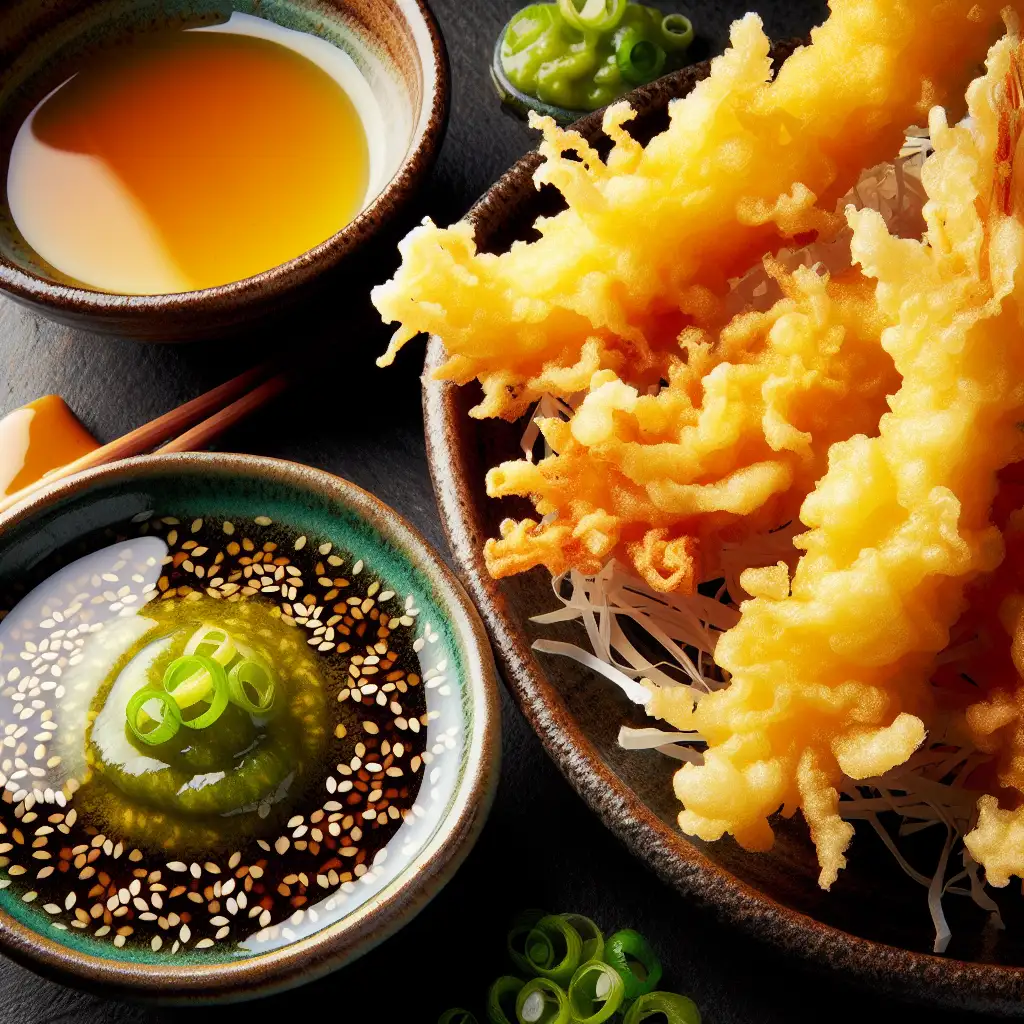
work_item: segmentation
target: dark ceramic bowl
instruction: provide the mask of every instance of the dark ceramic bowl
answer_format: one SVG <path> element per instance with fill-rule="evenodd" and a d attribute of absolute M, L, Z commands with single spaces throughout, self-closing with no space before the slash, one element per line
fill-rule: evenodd
<path fill-rule="evenodd" d="M 0 949 L 35 971 L 103 993 L 170 1001 L 241 1000 L 304 983 L 351 962 L 403 926 L 448 882 L 475 841 L 489 810 L 497 780 L 500 755 L 499 706 L 494 664 L 484 627 L 455 577 L 408 524 L 367 492 L 324 472 L 274 459 L 207 453 L 146 457 L 106 466 L 52 486 L 0 519 L 0 592 L 7 594 L 50 573 L 49 559 L 81 558 L 65 571 L 67 593 L 76 594 L 96 568 L 89 552 L 116 550 L 110 570 L 138 563 L 120 574 L 119 602 L 101 626 L 106 607 L 92 613 L 92 631 L 100 630 L 98 655 L 83 647 L 82 658 L 103 657 L 103 637 L 125 627 L 146 626 L 144 588 L 166 590 L 154 574 L 170 572 L 162 552 L 189 546 L 198 565 L 199 555 L 239 557 L 238 545 L 270 543 L 258 530 L 279 531 L 273 541 L 301 567 L 296 552 L 307 545 L 312 559 L 340 559 L 350 583 L 344 593 L 367 593 L 359 618 L 368 623 L 387 612 L 392 636 L 387 650 L 418 651 L 419 684 L 406 673 L 394 674 L 423 687 L 423 727 L 393 716 L 408 712 L 390 707 L 396 726 L 380 719 L 380 740 L 391 730 L 409 744 L 408 755 L 423 748 L 423 768 L 402 754 L 388 773 L 423 773 L 420 784 L 402 818 L 394 817 L 384 856 L 369 851 L 366 859 L 340 857 L 350 825 L 325 816 L 344 798 L 348 814 L 366 815 L 351 806 L 362 776 L 340 767 L 341 781 L 310 779 L 308 792 L 331 806 L 310 814 L 308 827 L 296 828 L 294 803 L 283 802 L 264 826 L 251 824 L 231 841 L 242 853 L 193 851 L 179 863 L 173 851 L 159 852 L 132 832 L 131 817 L 114 840 L 92 842 L 88 866 L 84 855 L 46 881 L 37 881 L 42 864 L 57 864 L 57 842 L 67 843 L 69 859 L 83 827 L 88 832 L 89 810 L 72 823 L 69 808 L 78 808 L 79 792 L 51 776 L 22 783 L 5 760 L 0 843 Z M 64 605 L 55 576 L 50 590 L 34 604 L 36 589 L 0 625 L 0 662 L 7 687 L 0 696 L 0 718 L 12 714 L 11 666 L 24 666 L 15 651 L 30 649 L 28 629 L 60 626 L 64 644 L 83 628 L 76 618 L 97 602 L 77 596 Z M 331 857 L 340 877 L 288 878 L 299 904 L 285 900 L 263 922 L 258 903 L 277 898 L 272 887 L 263 889 L 274 858 L 287 858 L 303 832 L 318 863 Z M 61 720 L 83 687 L 72 656 L 52 684 L 43 683 L 40 705 L 54 692 L 59 702 L 28 717 L 52 717 L 51 754 L 61 741 Z M 364 672 L 363 701 L 375 701 L 370 689 L 408 703 L 395 683 Z M 370 728 L 353 737 L 331 725 L 337 744 L 365 739 L 380 755 L 389 751 L 372 745 Z M 145 883 L 131 882 L 134 898 L 115 879 L 142 865 Z M 84 891 L 98 879 L 116 894 L 98 903 Z M 25 793 L 13 789 L 52 786 L 25 814 Z M 188 883 L 157 898 L 153 870 L 161 871 L 167 884 Z M 362 634 L 354 619 L 350 630 L 341 621 L 337 628 L 353 641 L 353 656 Z M 37 840 L 12 838 L 12 811 L 26 832 L 35 831 Z M 65 771 L 79 740 L 63 745 L 63 763 L 45 772 Z M 205 522 L 207 550 L 183 539 L 201 529 Z M 132 940 L 117 939 L 118 926 L 141 930 Z M 231 938 L 217 945 L 216 931 L 226 924 Z M 352 675 L 354 660 L 335 669 L 342 677 Z M 140 933 L 159 924 L 161 942 Z M 65 838 L 54 833 L 70 822 L 77 831 Z M 139 590 L 135 619 L 126 603 Z M 314 625 L 303 618 L 293 628 L 312 632 Z M 261 849 L 257 835 L 244 838 L 258 826 L 265 832 Z M 171 917 L 143 926 L 153 912 Z M 75 881 L 79 869 L 94 871 L 86 881 Z M 344 707 L 327 694 L 326 710 Z M 81 888 L 77 904 L 63 894 Z M 31 669 L 39 678 L 47 675 L 46 665 Z M 110 923 L 101 916 L 103 909 L 116 911 Z M 313 872 L 320 868 L 287 866 L 288 870 Z M 40 607 L 49 618 L 36 624 Z M 247 866 L 261 862 L 260 875 Z M 202 896 L 220 901 L 207 907 Z M 244 884 L 249 904 L 239 897 Z M 145 854 L 131 850 L 141 842 Z"/>
<path fill-rule="evenodd" d="M 314 288 L 320 278 L 373 238 L 412 196 L 433 165 L 443 139 L 449 108 L 450 76 L 443 38 L 426 0 L 59 0 L 53 3 L 18 3 L 0 8 L 0 290 L 47 317 L 89 330 L 152 341 L 185 341 L 226 332 L 300 299 Z M 75 286 L 32 252 L 18 231 L 3 193 L 11 147 L 18 130 L 39 99 L 62 82 L 69 64 L 150 28 L 171 25 L 197 26 L 224 21 L 234 11 L 253 14 L 288 28 L 320 36 L 345 51 L 362 73 L 387 126 L 378 167 L 371 166 L 371 177 L 380 190 L 348 226 L 309 252 L 255 276 L 223 286 L 177 294 L 141 296 L 111 294 Z"/>
<path fill-rule="evenodd" d="M 603 821 L 648 866 L 684 894 L 712 908 L 719 916 L 778 948 L 865 985 L 924 1003 L 1024 1016 L 1024 908 L 1017 893 L 998 894 L 1008 928 L 998 933 L 986 927 L 986 914 L 965 898 L 948 897 L 945 904 L 954 935 L 946 957 L 931 956 L 934 935 L 924 889 L 906 877 L 870 829 L 858 828 L 847 868 L 828 894 L 817 888 L 819 868 L 802 818 L 776 822 L 776 847 L 764 856 L 743 851 L 729 838 L 710 844 L 681 834 L 676 823 L 678 808 L 672 789 L 673 762 L 654 753 L 622 750 L 616 741 L 620 724 L 650 724 L 618 691 L 569 659 L 535 653 L 530 646 L 540 636 L 586 645 L 586 635 L 576 624 L 538 627 L 529 618 L 552 607 L 550 577 L 542 570 L 498 582 L 489 577 L 481 554 L 485 539 L 498 535 L 502 518 L 533 513 L 529 504 L 489 500 L 483 487 L 486 469 L 520 456 L 521 425 L 470 419 L 467 411 L 480 400 L 478 386 L 460 387 L 434 381 L 430 373 L 444 362 L 443 345 L 435 338 L 430 344 L 423 390 L 430 465 L 444 525 L 462 576 L 486 622 L 513 695 L 565 776 Z M 537 192 L 531 179 L 540 157 L 534 153 L 520 160 L 470 212 L 482 250 L 501 252 L 517 239 L 528 238 L 533 218 L 559 209 L 560 199 L 547 187 Z M 628 98 L 640 114 L 632 130 L 642 140 L 667 127 L 667 105 L 672 98 L 686 94 L 710 69 L 699 64 L 638 90 Z M 919 852 L 922 864 L 936 864 L 941 844 L 924 832 Z M 601 114 L 585 117 L 576 127 L 592 142 L 601 138 Z"/>

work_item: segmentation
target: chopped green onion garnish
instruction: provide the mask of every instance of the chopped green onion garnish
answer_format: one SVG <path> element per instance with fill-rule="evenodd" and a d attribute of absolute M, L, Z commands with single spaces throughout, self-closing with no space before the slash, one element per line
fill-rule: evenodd
<path fill-rule="evenodd" d="M 198 655 L 209 658 L 226 668 L 235 657 L 237 652 L 234 642 L 227 632 L 214 626 L 202 625 L 193 635 L 188 642 L 184 650 L 185 655 Z"/>
<path fill-rule="evenodd" d="M 625 32 L 616 50 L 616 63 L 624 79 L 635 85 L 645 84 L 657 78 L 663 70 L 666 59 L 666 51 L 659 45 L 645 38 L 633 28 Z"/>
<path fill-rule="evenodd" d="M 527 910 L 518 915 L 506 939 L 506 946 L 510 958 L 518 969 L 525 973 L 530 974 L 534 973 L 532 965 L 526 955 L 526 941 L 530 932 L 536 924 L 547 915 L 544 911 L 536 910 Z"/>
<path fill-rule="evenodd" d="M 604 941 L 603 934 L 594 921 L 587 917 L 582 915 L 568 913 L 557 915 L 572 926 L 580 937 L 582 944 L 580 962 L 585 963 L 592 960 L 601 960 L 604 948 Z"/>
<path fill-rule="evenodd" d="M 248 713 L 255 715 L 264 715 L 270 710 L 274 702 L 276 686 L 273 675 L 265 665 L 254 659 L 243 658 L 231 667 L 228 676 L 228 691 L 229 699 Z"/>
<path fill-rule="evenodd" d="M 167 693 L 151 688 L 144 688 L 135 693 L 129 701 L 126 708 L 126 716 L 128 725 L 135 737 L 147 745 L 158 745 L 172 739 L 178 731 L 181 723 L 178 708 L 174 701 Z"/>
<path fill-rule="evenodd" d="M 613 1016 L 624 1002 L 624 984 L 618 973 L 613 967 L 599 961 L 590 961 L 582 965 L 573 976 L 568 989 L 568 995 L 573 1021 L 579 1024 L 600 1024 Z"/>
<path fill-rule="evenodd" d="M 504 976 L 498 978 L 489 988 L 487 998 L 487 1017 L 489 1024 L 516 1024 L 516 1016 L 515 1005 L 518 994 L 525 984 L 521 979 L 510 976 Z"/>
<path fill-rule="evenodd" d="M 444 1012 L 438 1019 L 438 1024 L 478 1024 L 477 1020 L 473 1014 L 468 1011 L 461 1008 L 453 1008 Z"/>
<path fill-rule="evenodd" d="M 584 0 L 581 7 L 576 0 L 558 0 L 558 9 L 567 24 L 581 32 L 604 33 L 613 31 L 621 22 L 627 6 L 627 0 Z"/>
<path fill-rule="evenodd" d="M 567 996 L 559 986 L 545 978 L 535 978 L 524 985 L 520 991 L 516 1001 L 516 1017 L 518 1024 L 570 1024 L 572 1019 Z"/>
<path fill-rule="evenodd" d="M 679 51 L 687 49 L 694 40 L 694 32 L 692 24 L 688 18 L 681 14 L 669 14 L 661 21 L 661 41 L 666 50 L 673 51 Z"/>
<path fill-rule="evenodd" d="M 564 987 L 568 984 L 580 964 L 582 948 L 582 940 L 574 928 L 563 918 L 556 916 L 548 916 L 541 919 L 527 935 L 525 946 L 526 958 L 533 973 Z"/>
<path fill-rule="evenodd" d="M 169 666 L 163 680 L 164 690 L 172 696 L 180 712 L 197 707 L 204 700 L 207 705 L 206 710 L 190 717 L 180 713 L 181 724 L 189 728 L 198 730 L 207 728 L 218 720 L 228 705 L 228 684 L 224 668 L 211 659 L 198 654 L 178 659 Z"/>
<path fill-rule="evenodd" d="M 624 929 L 609 937 L 605 944 L 604 956 L 605 962 L 614 968 L 619 974 L 624 984 L 626 1001 L 630 1001 L 644 994 L 652 992 L 657 986 L 662 976 L 662 966 L 644 936 L 630 929 Z"/>
<path fill-rule="evenodd" d="M 638 1024 L 653 1017 L 662 1018 L 669 1024 L 701 1024 L 701 1017 L 699 1009 L 691 999 L 677 994 L 664 992 L 651 992 L 640 996 L 631 1006 L 624 1019 L 624 1024 Z"/>
<path fill-rule="evenodd" d="M 215 688 L 216 674 L 224 675 L 223 667 L 211 659 L 197 655 L 190 655 L 173 660 L 166 670 L 163 679 L 163 690 L 172 696 L 179 709 L 185 709 L 207 698 Z"/>

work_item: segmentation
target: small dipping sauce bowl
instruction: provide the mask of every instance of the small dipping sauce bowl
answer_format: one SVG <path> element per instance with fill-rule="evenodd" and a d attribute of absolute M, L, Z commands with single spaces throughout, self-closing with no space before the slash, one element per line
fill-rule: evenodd
<path fill-rule="evenodd" d="M 57 3 L 4 5 L 0 10 L 0 291 L 46 317 L 80 328 L 147 341 L 186 341 L 223 334 L 294 303 L 312 291 L 322 277 L 371 240 L 414 194 L 437 157 L 447 123 L 450 93 L 448 58 L 439 28 L 425 0 L 121 0 L 61 0 Z M 198 28 L 225 23 L 234 13 L 259 17 L 277 25 L 327 40 L 350 58 L 372 94 L 384 125 L 373 125 L 379 144 L 371 179 L 380 185 L 353 220 L 330 238 L 296 258 L 240 281 L 194 291 L 155 295 L 122 295 L 78 287 L 37 256 L 18 230 L 6 194 L 10 156 L 16 134 L 39 101 L 65 81 L 69 66 L 92 59 L 153 29 Z M 267 201 L 272 204 L 274 183 L 267 181 Z"/>
<path fill-rule="evenodd" d="M 407 523 L 371 495 L 335 476 L 293 463 L 244 455 L 203 453 L 143 457 L 106 466 L 54 484 L 0 518 L 0 718 L 37 735 L 30 778 L 4 760 L 0 820 L 5 832 L 0 861 L 0 951 L 41 973 L 102 994 L 167 1002 L 243 1001 L 311 981 L 353 961 L 408 923 L 451 878 L 477 839 L 491 806 L 500 762 L 499 700 L 495 667 L 483 624 L 451 571 Z M 314 766 L 288 762 L 292 774 L 263 788 L 257 820 L 254 803 L 221 815 L 214 840 L 200 848 L 209 810 L 169 817 L 164 803 L 132 798 L 129 814 L 113 810 L 129 790 L 107 787 L 106 768 L 86 755 L 109 704 L 91 688 L 124 635 L 160 618 L 165 599 L 195 615 L 231 617 L 262 609 L 288 634 L 274 663 L 284 695 L 314 710 L 306 729 L 323 744 Z M 175 794 L 243 779 L 246 761 L 233 770 L 200 777 Z M 317 693 L 300 688 L 296 665 L 319 657 Z M 111 662 L 118 686 L 138 660 Z M 116 763 L 131 772 L 132 755 Z"/>

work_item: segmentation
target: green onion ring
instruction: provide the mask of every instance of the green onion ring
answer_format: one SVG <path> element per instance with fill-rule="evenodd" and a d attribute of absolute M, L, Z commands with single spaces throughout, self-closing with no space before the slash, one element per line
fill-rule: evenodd
<path fill-rule="evenodd" d="M 515 1017 L 515 1000 L 525 983 L 520 979 L 510 976 L 501 976 L 493 983 L 488 991 L 487 998 L 487 1019 L 490 1024 L 516 1024 Z M 510 1003 L 511 1016 L 505 1007 Z"/>
<path fill-rule="evenodd" d="M 631 1001 L 644 994 L 652 992 L 657 986 L 662 976 L 662 968 L 659 960 L 644 937 L 632 929 L 624 929 L 609 937 L 605 944 L 604 956 L 605 962 L 614 968 L 619 974 L 624 984 L 626 1001 Z M 639 964 L 644 972 L 641 977 L 634 968 L 635 963 Z"/>
<path fill-rule="evenodd" d="M 230 635 L 224 630 L 217 627 L 204 624 L 195 632 L 186 645 L 183 653 L 187 656 L 198 655 L 210 658 L 226 668 L 233 660 L 237 653 L 235 645 Z"/>
<path fill-rule="evenodd" d="M 444 1012 L 438 1019 L 437 1024 L 478 1024 L 477 1020 L 471 1012 L 461 1008 L 453 1008 Z"/>
<path fill-rule="evenodd" d="M 148 687 L 140 690 L 132 696 L 126 707 L 126 716 L 129 727 L 137 739 L 148 745 L 158 745 L 172 739 L 177 733 L 181 724 L 177 705 L 168 693 Z M 159 701 L 164 713 L 155 728 L 146 731 L 140 719 L 143 714 L 151 721 L 156 721 L 144 711 L 145 705 L 154 700 Z"/>
<path fill-rule="evenodd" d="M 627 8 L 627 0 L 583 0 L 582 7 L 577 6 L 576 0 L 558 0 L 558 9 L 567 24 L 581 32 L 602 34 L 614 31 L 621 22 Z"/>
<path fill-rule="evenodd" d="M 190 719 L 181 718 L 181 724 L 189 728 L 199 730 L 207 728 L 217 721 L 229 703 L 227 678 L 223 667 L 211 659 L 198 655 L 193 655 L 186 658 L 178 659 L 169 666 L 164 678 L 164 689 L 173 697 L 179 708 L 179 712 L 204 700 L 208 700 L 209 706 L 202 714 Z M 172 687 L 174 667 L 182 663 L 192 663 L 204 670 L 209 675 L 211 683 L 203 694 L 196 696 L 198 684 L 191 682 L 197 678 L 198 672 L 178 682 L 177 688 Z M 187 694 L 187 703 L 183 703 L 179 696 L 180 691 L 190 684 L 194 687 Z"/>
<path fill-rule="evenodd" d="M 570 923 L 557 916 L 548 916 L 541 919 L 528 934 L 526 940 L 526 957 L 533 973 L 564 987 L 568 984 L 580 964 L 582 948 L 582 939 Z"/>
<path fill-rule="evenodd" d="M 215 687 L 215 672 L 223 673 L 223 668 L 210 659 L 195 654 L 175 659 L 167 668 L 162 679 L 163 690 L 172 696 L 179 709 L 185 709 L 208 697 Z"/>
<path fill-rule="evenodd" d="M 630 29 L 623 34 L 616 50 L 616 63 L 624 79 L 634 85 L 645 84 L 659 77 L 665 65 L 666 53 L 662 47 L 646 38 L 634 29 Z"/>
<path fill-rule="evenodd" d="M 229 671 L 227 680 L 229 700 L 252 715 L 265 715 L 274 704 L 276 685 L 273 675 L 264 664 L 254 659 L 242 658 Z M 257 694 L 258 702 L 251 700 L 246 690 L 247 686 Z"/>
<path fill-rule="evenodd" d="M 694 32 L 692 22 L 682 14 L 667 14 L 662 20 L 660 28 L 662 45 L 669 51 L 681 51 L 687 49 L 694 40 Z"/>
<path fill-rule="evenodd" d="M 558 916 L 572 926 L 581 938 L 582 946 L 580 960 L 581 964 L 594 960 L 602 960 L 604 945 L 604 936 L 594 921 L 587 917 L 578 914 L 566 913 Z"/>
<path fill-rule="evenodd" d="M 663 1016 L 669 1024 L 701 1024 L 701 1015 L 698 1007 L 691 999 L 677 994 L 665 992 L 651 992 L 640 996 L 632 1005 L 626 1015 L 623 1024 L 638 1024 L 652 1017 Z"/>
<path fill-rule="evenodd" d="M 568 997 L 573 1021 L 579 1024 L 601 1024 L 611 1018 L 623 1004 L 625 987 L 622 979 L 614 967 L 602 962 L 593 960 L 582 965 L 573 976 L 568 989 Z"/>
<path fill-rule="evenodd" d="M 570 1024 L 572 1018 L 567 996 L 557 984 L 545 978 L 535 978 L 525 984 L 516 999 L 516 1017 L 518 1024 Z"/>
<path fill-rule="evenodd" d="M 534 925 L 546 916 L 546 912 L 539 910 L 527 910 L 517 916 L 507 936 L 506 943 L 507 951 L 511 960 L 520 971 L 529 974 L 534 974 L 533 966 L 526 956 L 525 949 L 525 942 Z"/>

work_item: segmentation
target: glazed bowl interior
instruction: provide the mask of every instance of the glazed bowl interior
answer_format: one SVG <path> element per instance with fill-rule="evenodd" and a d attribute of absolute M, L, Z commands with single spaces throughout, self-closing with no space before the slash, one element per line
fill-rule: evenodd
<path fill-rule="evenodd" d="M 101 991 L 172 999 L 242 999 L 311 980 L 363 954 L 410 919 L 445 884 L 473 843 L 490 806 L 499 754 L 495 676 L 483 628 L 459 585 L 414 531 L 371 496 L 327 474 L 291 464 L 244 456 L 192 455 L 143 458 L 105 468 L 55 487 L 0 521 L 0 637 L 0 717 L 45 738 L 27 756 L 34 764 L 19 772 L 10 750 L 1 750 L 0 851 L 0 948 L 36 970 Z M 286 626 L 339 662 L 323 679 L 325 748 L 304 791 L 283 798 L 280 789 L 232 835 L 230 850 L 175 852 L 167 841 L 192 843 L 203 817 L 143 827 L 149 805 L 135 803 L 116 835 L 104 808 L 108 836 L 92 824 L 83 797 L 107 769 L 90 754 L 74 769 L 79 728 L 71 723 L 75 703 L 96 707 L 77 697 L 76 654 L 26 662 L 89 632 L 85 615 L 101 639 L 159 614 L 175 545 L 198 560 L 221 547 L 220 568 L 254 548 L 281 557 L 281 581 L 265 597 L 278 604 L 307 544 L 310 572 L 346 573 L 344 593 L 358 592 L 346 656 L 323 639 L 342 640 L 344 618 L 337 617 L 338 637 L 303 616 Z M 399 650 L 406 631 L 405 656 L 417 659 L 419 675 L 395 672 L 410 687 L 424 687 L 416 726 L 391 708 L 391 725 L 341 727 L 353 665 L 362 664 L 364 686 L 358 716 L 388 715 L 388 705 L 373 695 L 413 707 L 414 696 L 356 657 L 360 637 L 389 636 L 380 649 Z M 360 768 L 340 746 L 353 743 L 370 771 L 389 772 L 377 802 L 415 768 L 420 782 L 409 779 L 409 806 L 380 823 L 389 836 L 375 853 L 369 847 L 373 821 L 357 823 L 366 835 L 352 833 Z M 386 764 L 384 737 L 390 727 L 407 744 L 390 769 L 371 764 L 364 742 Z M 221 568 L 193 579 L 198 602 L 231 577 Z M 32 630 L 52 630 L 56 620 L 60 636 L 42 645 Z M 301 826 L 293 816 L 293 796 L 307 812 Z M 91 573 L 93 577 L 97 601 L 83 599 Z M 61 874 L 44 871 L 60 857 Z M 311 854 L 324 865 L 301 867 Z M 118 562 L 98 568 L 111 552 Z"/>
<path fill-rule="evenodd" d="M 444 130 L 448 100 L 447 58 L 435 21 L 422 0 L 71 0 L 42 6 L 26 0 L 0 13 L 0 287 L 16 298 L 66 322 L 122 334 L 133 325 L 139 337 L 174 340 L 177 327 L 148 321 L 185 312 L 195 328 L 197 312 L 208 316 L 212 326 L 251 318 L 238 310 L 245 303 L 257 307 L 307 282 L 364 242 L 399 206 L 430 167 Z M 171 28 L 209 30 L 225 23 L 235 14 L 247 15 L 314 37 L 307 45 L 331 44 L 332 57 L 357 73 L 345 75 L 350 96 L 363 123 L 369 125 L 369 185 L 360 211 L 348 225 L 305 254 L 242 281 L 174 295 L 118 296 L 84 286 L 63 274 L 34 252 L 17 227 L 6 192 L 11 151 L 18 132 L 41 99 L 65 82 L 76 66 L 152 31 Z"/>

